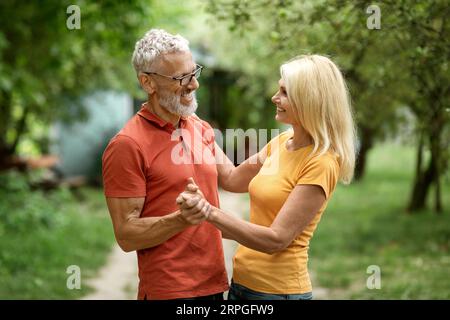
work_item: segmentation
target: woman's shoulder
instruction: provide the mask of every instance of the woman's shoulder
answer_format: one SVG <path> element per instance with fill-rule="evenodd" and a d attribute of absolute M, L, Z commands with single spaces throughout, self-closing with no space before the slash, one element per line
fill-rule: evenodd
<path fill-rule="evenodd" d="M 284 131 L 279 134 L 276 138 L 280 139 L 281 140 L 286 140 L 290 138 L 293 134 L 293 130 L 292 129 L 288 129 Z"/>
<path fill-rule="evenodd" d="M 338 156 L 335 152 L 331 150 L 327 150 L 326 152 L 322 153 L 318 151 L 310 157 L 308 159 L 305 164 L 305 165 L 309 164 L 313 164 L 318 165 L 322 167 L 329 168 L 338 169 L 339 167 L 339 163 Z"/>
<path fill-rule="evenodd" d="M 267 144 L 268 145 L 285 142 L 287 140 L 293 135 L 293 131 L 290 129 L 289 129 L 282 132 L 276 136 L 271 139 Z"/>
<path fill-rule="evenodd" d="M 274 151 L 278 149 L 279 145 L 286 141 L 289 138 L 293 131 L 291 130 L 287 130 L 283 132 L 272 138 L 261 150 L 264 155 L 271 155 Z"/>

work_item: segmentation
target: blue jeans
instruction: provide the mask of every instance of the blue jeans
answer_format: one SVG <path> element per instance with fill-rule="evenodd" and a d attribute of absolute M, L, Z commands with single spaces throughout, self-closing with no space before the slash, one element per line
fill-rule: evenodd
<path fill-rule="evenodd" d="M 228 295 L 228 300 L 311 300 L 313 297 L 311 292 L 306 293 L 302 294 L 271 294 L 259 292 L 250 289 L 244 286 L 237 284 L 232 281 L 230 287 Z"/>
<path fill-rule="evenodd" d="M 172 299 L 175 300 L 208 300 L 219 301 L 223 301 L 224 299 L 223 292 L 219 293 L 206 296 L 202 296 L 189 298 L 184 298 Z"/>

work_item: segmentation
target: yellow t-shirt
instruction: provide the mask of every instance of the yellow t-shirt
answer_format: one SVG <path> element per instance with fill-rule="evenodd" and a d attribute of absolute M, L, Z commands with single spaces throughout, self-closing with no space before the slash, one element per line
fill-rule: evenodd
<path fill-rule="evenodd" d="M 299 294 L 312 291 L 311 284 L 307 268 L 309 242 L 334 189 L 337 183 L 339 175 L 339 166 L 336 155 L 330 152 L 310 158 L 308 157 L 313 149 L 312 145 L 292 151 L 287 150 L 286 145 L 287 140 L 293 136 L 293 131 L 289 130 L 270 141 L 268 147 L 268 155 L 260 171 L 252 180 L 249 185 L 250 205 L 250 222 L 269 227 L 272 223 L 293 189 L 296 185 L 309 184 L 321 186 L 326 194 L 326 201 L 310 223 L 298 237 L 284 250 L 271 255 L 250 249 L 241 245 L 237 249 L 234 259 L 233 281 L 256 291 L 267 293 L 282 294 Z"/>

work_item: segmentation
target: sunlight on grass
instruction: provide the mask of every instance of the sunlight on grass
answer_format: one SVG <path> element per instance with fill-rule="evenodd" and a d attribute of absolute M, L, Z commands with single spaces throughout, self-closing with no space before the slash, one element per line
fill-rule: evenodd
<path fill-rule="evenodd" d="M 375 299 L 450 299 L 450 283 L 447 278 L 450 269 L 450 220 L 449 216 L 450 202 L 450 184 L 447 180 L 443 188 L 443 202 L 446 212 L 442 215 L 435 214 L 431 210 L 412 215 L 406 214 L 404 210 L 410 193 L 414 169 L 414 149 L 400 145 L 386 144 L 377 147 L 371 152 L 365 180 L 348 186 L 339 186 L 326 211 L 311 242 L 310 257 L 310 267 L 316 274 L 317 285 L 330 289 L 330 298 Z M 381 269 L 381 290 L 370 290 L 366 288 L 367 268 L 371 265 L 378 265 Z"/>

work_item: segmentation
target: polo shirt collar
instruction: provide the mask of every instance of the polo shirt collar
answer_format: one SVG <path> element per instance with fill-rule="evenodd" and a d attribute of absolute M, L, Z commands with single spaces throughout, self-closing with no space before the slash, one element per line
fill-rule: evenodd
<path fill-rule="evenodd" d="M 146 107 L 146 103 L 144 103 L 141 108 L 138 114 L 147 120 L 153 123 L 158 125 L 159 127 L 163 128 L 167 127 L 171 129 L 175 129 L 175 127 L 170 123 L 162 119 L 154 113 L 152 112 L 147 108 Z M 180 119 L 179 127 L 184 127 L 186 121 L 187 121 L 188 117 L 183 117 L 183 115 Z"/>

